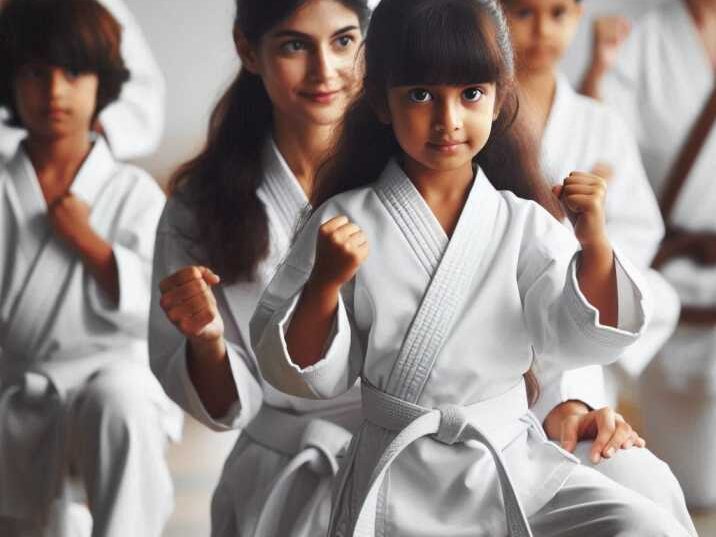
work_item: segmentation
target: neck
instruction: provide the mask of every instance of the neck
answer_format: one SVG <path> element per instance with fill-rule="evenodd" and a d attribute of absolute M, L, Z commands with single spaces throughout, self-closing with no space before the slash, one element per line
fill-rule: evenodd
<path fill-rule="evenodd" d="M 707 55 L 713 68 L 716 70 L 716 0 L 685 0 L 687 8 L 691 16 Z"/>
<path fill-rule="evenodd" d="M 519 94 L 522 99 L 521 113 L 536 136 L 538 140 L 542 137 L 548 119 L 551 112 L 556 91 L 557 78 L 556 69 L 550 68 L 538 71 L 531 71 L 523 70 L 518 72 L 517 76 L 519 87 Z"/>
<path fill-rule="evenodd" d="M 41 182 L 47 182 L 60 183 L 69 186 L 76 175 L 82 163 L 87 156 L 91 148 L 91 144 L 89 132 L 84 132 L 80 134 L 55 138 L 47 138 L 39 136 L 30 135 L 24 143 L 28 155 Z"/>
<path fill-rule="evenodd" d="M 312 192 L 317 170 L 330 149 L 333 139 L 334 125 L 297 124 L 279 116 L 274 119 L 273 132 L 275 143 L 309 199 Z"/>
<path fill-rule="evenodd" d="M 429 201 L 450 201 L 464 198 L 474 179 L 474 174 L 471 161 L 456 169 L 447 171 L 438 171 L 429 169 L 406 156 L 403 169 L 423 198 Z"/>

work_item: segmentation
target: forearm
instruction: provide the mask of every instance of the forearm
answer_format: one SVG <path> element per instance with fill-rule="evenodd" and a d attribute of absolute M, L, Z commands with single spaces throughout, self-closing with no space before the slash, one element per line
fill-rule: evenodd
<path fill-rule="evenodd" d="M 322 285 L 309 279 L 299 300 L 285 335 L 288 351 L 292 361 L 302 368 L 308 367 L 315 364 L 321 357 L 332 328 L 338 305 L 338 299 L 339 287 Z"/>
<path fill-rule="evenodd" d="M 222 337 L 208 342 L 195 340 L 187 340 L 187 367 L 190 378 L 205 408 L 213 419 L 219 419 L 226 415 L 233 404 L 237 401 L 239 396 L 233 378 L 225 342 Z"/>
<path fill-rule="evenodd" d="M 89 232 L 84 236 L 79 238 L 74 245 L 76 250 L 82 258 L 83 262 L 104 292 L 113 304 L 118 305 L 120 296 L 118 266 L 115 258 L 112 246 L 101 237 L 93 232 Z"/>
<path fill-rule="evenodd" d="M 582 80 L 579 91 L 582 94 L 597 100 L 601 100 L 601 90 L 600 92 L 601 81 L 606 71 L 601 67 L 592 63 L 586 72 Z"/>
<path fill-rule="evenodd" d="M 618 294 L 614 254 L 612 249 L 609 245 L 587 246 L 582 251 L 577 275 L 580 288 L 587 300 L 598 310 L 600 322 L 604 326 L 618 327 Z"/>

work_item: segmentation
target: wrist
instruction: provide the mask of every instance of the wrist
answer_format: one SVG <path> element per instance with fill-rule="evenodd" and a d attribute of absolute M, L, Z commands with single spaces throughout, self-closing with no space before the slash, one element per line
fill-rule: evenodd
<path fill-rule="evenodd" d="M 591 266 L 610 265 L 612 264 L 614 255 L 612 246 L 608 240 L 604 237 L 600 237 L 593 240 L 585 241 L 581 243 L 582 250 L 581 254 L 582 262 Z"/>
<path fill-rule="evenodd" d="M 188 338 L 188 346 L 190 359 L 192 358 L 204 361 L 208 360 L 214 362 L 220 362 L 225 360 L 227 356 L 227 350 L 223 335 L 210 338 Z"/>

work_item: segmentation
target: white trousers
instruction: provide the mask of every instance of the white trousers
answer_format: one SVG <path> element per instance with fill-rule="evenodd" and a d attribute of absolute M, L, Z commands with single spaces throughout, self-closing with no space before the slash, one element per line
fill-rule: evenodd
<path fill-rule="evenodd" d="M 66 423 L 67 464 L 84 486 L 92 519 L 92 537 L 159 537 L 173 508 L 173 489 L 170 475 L 165 459 L 168 437 L 166 429 L 166 404 L 158 399 L 165 396 L 157 390 L 158 384 L 147 367 L 122 362 L 99 371 L 73 395 L 68 404 Z M 36 521 L 0 518 L 0 534 L 4 537 L 47 537 L 71 533 L 72 520 L 62 520 L 64 513 L 51 513 L 49 524 L 40 524 Z M 52 507 L 55 511 L 61 499 Z"/>
<path fill-rule="evenodd" d="M 530 524 L 534 537 L 688 537 L 689 533 L 669 512 L 645 497 L 613 481 L 591 468 L 579 465 L 573 472 L 559 491 L 544 507 L 529 519 Z"/>
<path fill-rule="evenodd" d="M 574 453 L 580 460 L 584 466 L 592 468 L 600 473 L 630 490 L 638 493 L 652 501 L 673 516 L 693 537 L 697 535 L 692 519 L 688 511 L 685 499 L 680 485 L 670 468 L 666 463 L 655 456 L 648 448 L 632 448 L 625 450 L 620 450 L 610 459 L 604 459 L 599 463 L 595 465 L 589 460 L 589 451 L 592 445 L 591 441 L 579 442 Z"/>

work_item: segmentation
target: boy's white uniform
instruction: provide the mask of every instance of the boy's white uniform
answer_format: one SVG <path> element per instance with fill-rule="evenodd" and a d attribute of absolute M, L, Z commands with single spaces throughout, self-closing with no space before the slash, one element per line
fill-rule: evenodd
<path fill-rule="evenodd" d="M 634 130 L 649 179 L 658 196 L 662 191 L 669 171 L 714 86 L 714 71 L 684 1 L 673 1 L 646 15 L 635 27 L 622 49 L 615 69 L 604 81 L 602 91 L 605 101 L 616 107 Z M 716 330 L 712 328 L 681 326 L 648 370 L 643 387 L 642 407 L 645 414 L 647 439 L 655 451 L 669 462 L 682 483 L 688 502 L 696 506 L 716 503 L 716 457 L 712 448 L 716 426 Z M 677 200 L 671 217 L 673 225 L 687 230 L 716 232 L 716 129 L 712 129 Z M 700 266 L 688 259 L 676 259 L 661 267 L 661 273 L 676 290 L 684 306 L 716 306 L 716 268 Z M 684 449 L 683 438 L 688 438 L 692 449 Z"/>
<path fill-rule="evenodd" d="M 118 306 L 111 305 L 79 257 L 52 232 L 47 214 L 47 206 L 32 164 L 22 148 L 0 171 L 0 328 L 0 534 L 11 536 L 35 526 L 47 517 L 49 508 L 63 488 L 69 469 L 83 480 L 94 517 L 94 535 L 111 536 L 129 535 L 158 537 L 173 505 L 171 480 L 163 456 L 168 437 L 179 438 L 181 417 L 149 370 L 146 346 L 149 286 L 154 234 L 164 198 L 158 186 L 144 171 L 116 162 L 102 138 L 97 139 L 69 191 L 91 206 L 90 225 L 112 246 L 118 269 L 120 297 Z"/>
<path fill-rule="evenodd" d="M 680 308 L 677 294 L 657 272 L 648 268 L 664 234 L 664 226 L 656 200 L 644 170 L 633 134 L 612 109 L 595 100 L 576 93 L 565 76 L 558 73 L 555 96 L 542 139 L 542 162 L 545 175 L 553 184 L 559 184 L 574 170 L 590 171 L 598 164 L 608 165 L 614 173 L 609 181 L 606 202 L 606 220 L 609 237 L 643 272 L 649 285 L 654 307 L 649 314 L 649 323 L 640 340 L 625 351 L 618 362 L 607 367 L 607 387 L 601 366 L 591 366 L 562 373 L 558 371 L 540 371 L 541 396 L 533 410 L 541 422 L 558 403 L 572 399 L 581 400 L 596 409 L 606 406 L 616 406 L 616 377 L 626 374 L 632 379 L 638 377 L 675 329 Z M 667 465 L 657 459 L 646 449 L 619 450 L 611 460 L 606 459 L 593 467 L 609 477 L 650 498 L 671 511 L 684 526 L 695 533 L 680 487 Z M 592 465 L 587 456 L 590 441 L 581 443 L 576 452 L 584 464 Z"/>
<path fill-rule="evenodd" d="M 346 470 L 340 481 L 330 535 L 358 535 L 505 535 L 505 515 L 499 490 L 508 494 L 509 516 L 520 518 L 514 491 L 536 535 L 553 534 L 556 528 L 573 530 L 559 535 L 582 535 L 600 530 L 634 528 L 632 535 L 687 535 L 677 522 L 652 502 L 579 465 L 574 458 L 547 440 L 539 422 L 528 412 L 522 376 L 532 362 L 533 352 L 566 368 L 613 361 L 623 347 L 635 341 L 644 324 L 643 294 L 628 264 L 618 261 L 620 329 L 598 326 L 594 308 L 586 302 L 576 282 L 574 236 L 536 204 L 496 191 L 479 172 L 452 238 L 448 239 L 429 207 L 394 160 L 375 185 L 342 194 L 327 202 L 309 221 L 264 294 L 251 323 L 252 340 L 264 377 L 282 390 L 306 397 L 329 398 L 345 392 L 361 377 L 365 421 L 346 457 Z M 290 361 L 283 334 L 313 263 L 318 225 L 342 213 L 364 229 L 372 251 L 352 281 L 342 288 L 335 328 L 322 360 L 303 371 Z M 386 479 L 368 495 L 371 472 L 385 462 Z M 590 512 L 589 502 L 608 499 L 601 513 Z M 501 460 L 511 478 L 496 473 Z M 367 494 L 366 519 L 358 517 Z"/>
<path fill-rule="evenodd" d="M 158 146 L 161 138 L 164 120 L 164 108 L 165 86 L 163 77 L 137 22 L 122 0 L 97 0 L 104 5 L 122 26 L 121 53 L 126 66 L 130 73 L 130 78 L 123 86 L 119 99 L 105 108 L 99 115 L 99 119 L 114 156 L 120 160 L 133 159 L 151 154 Z M 9 127 L 3 123 L 7 111 L 0 108 L 0 162 L 8 160 L 16 153 L 18 143 L 25 137 L 25 130 Z"/>
<path fill-rule="evenodd" d="M 207 263 L 205 252 L 199 247 L 198 226 L 191 210 L 181 202 L 181 192 L 167 202 L 158 230 L 155 254 L 149 343 L 152 368 L 170 397 L 195 418 L 215 430 L 243 429 L 239 439 L 227 460 L 212 502 L 212 535 L 216 537 L 255 536 L 311 537 L 324 534 L 328 523 L 331 487 L 337 468 L 337 457 L 347 444 L 361 420 L 360 395 L 356 389 L 332 401 L 315 401 L 289 396 L 276 390 L 261 378 L 249 342 L 248 326 L 255 306 L 278 265 L 288 250 L 300 215 L 309 206 L 304 192 L 272 140 L 268 139 L 262 155 L 263 181 L 257 193 L 266 208 L 270 232 L 270 254 L 261 262 L 255 281 L 213 287 L 224 324 L 229 361 L 239 400 L 223 418 L 214 420 L 204 407 L 188 374 L 185 337 L 169 322 L 159 304 L 159 281 L 186 266 Z"/>

